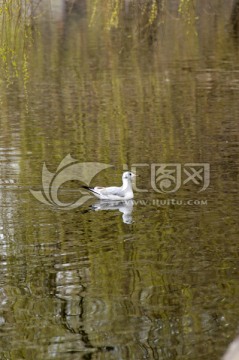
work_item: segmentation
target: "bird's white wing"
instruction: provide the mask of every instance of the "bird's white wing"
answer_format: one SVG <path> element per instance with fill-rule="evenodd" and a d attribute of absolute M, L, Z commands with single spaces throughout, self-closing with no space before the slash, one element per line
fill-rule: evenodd
<path fill-rule="evenodd" d="M 96 192 L 104 196 L 118 196 L 123 198 L 125 194 L 124 193 L 121 188 L 122 187 L 107 187 L 103 188 L 99 187 L 95 187 L 94 190 Z"/>

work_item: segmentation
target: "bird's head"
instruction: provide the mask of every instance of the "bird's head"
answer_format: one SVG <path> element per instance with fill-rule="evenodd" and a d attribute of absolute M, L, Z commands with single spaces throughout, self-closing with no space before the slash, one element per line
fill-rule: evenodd
<path fill-rule="evenodd" d="M 137 175 L 129 171 L 126 172 L 124 172 L 122 177 L 123 181 L 125 179 L 131 180 Z"/>

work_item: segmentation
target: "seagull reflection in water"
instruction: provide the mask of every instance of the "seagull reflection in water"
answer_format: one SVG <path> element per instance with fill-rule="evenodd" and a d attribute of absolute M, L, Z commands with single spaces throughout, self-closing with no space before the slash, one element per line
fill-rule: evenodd
<path fill-rule="evenodd" d="M 132 216 L 133 207 L 134 203 L 133 200 L 121 201 L 110 201 L 100 200 L 102 201 L 98 201 L 91 206 L 91 207 L 94 211 L 105 210 L 119 210 L 122 214 L 122 219 L 125 224 L 132 224 L 133 221 Z"/>

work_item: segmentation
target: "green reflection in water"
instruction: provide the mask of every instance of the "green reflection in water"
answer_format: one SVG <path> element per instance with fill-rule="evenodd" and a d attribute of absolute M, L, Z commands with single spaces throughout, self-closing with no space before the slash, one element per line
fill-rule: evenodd
<path fill-rule="evenodd" d="M 132 2 L 103 4 L 99 1 L 90 1 L 79 6 L 52 13 L 53 19 L 43 7 L 30 17 L 30 4 L 24 12 L 16 2 L 4 2 L 1 8 L 1 78 L 0 83 L 1 121 L 1 179 L 16 181 L 1 186 L 1 279 L 0 292 L 1 356 L 7 358 L 48 359 L 143 359 L 190 359 L 220 357 L 238 327 L 238 232 L 237 228 L 238 158 L 238 51 L 224 27 L 230 15 L 225 4 L 212 1 L 211 13 L 203 2 L 192 8 L 188 2 L 181 1 L 180 13 L 176 2 L 150 2 L 138 7 Z M 88 204 L 74 211 L 66 212 L 55 210 L 37 202 L 29 192 L 29 188 L 40 188 L 43 161 L 52 172 L 69 152 L 77 161 L 97 161 L 111 164 L 116 167 L 97 176 L 93 183 L 107 185 L 120 181 L 123 164 L 207 162 L 211 164 L 211 184 L 206 193 L 198 195 L 194 186 L 181 189 L 175 196 L 184 199 L 192 198 L 207 199 L 208 206 L 154 206 L 152 201 L 166 197 L 155 193 L 136 194 L 136 199 L 150 200 L 149 204 L 133 206 L 133 224 L 124 224 L 118 211 L 91 211 Z M 77 197 L 79 184 L 71 183 L 61 191 L 65 200 Z M 145 167 L 140 170 L 139 186 L 151 190 L 149 169 Z"/>

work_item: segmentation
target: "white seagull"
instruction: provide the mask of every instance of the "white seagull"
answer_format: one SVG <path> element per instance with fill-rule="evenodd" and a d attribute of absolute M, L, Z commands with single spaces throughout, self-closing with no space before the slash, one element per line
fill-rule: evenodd
<path fill-rule="evenodd" d="M 133 173 L 128 171 L 123 173 L 122 178 L 123 183 L 121 187 L 95 187 L 93 188 L 85 186 L 82 187 L 88 190 L 98 198 L 102 200 L 114 200 L 119 201 L 132 199 L 134 196 L 132 186 L 132 180 L 136 175 Z"/>

